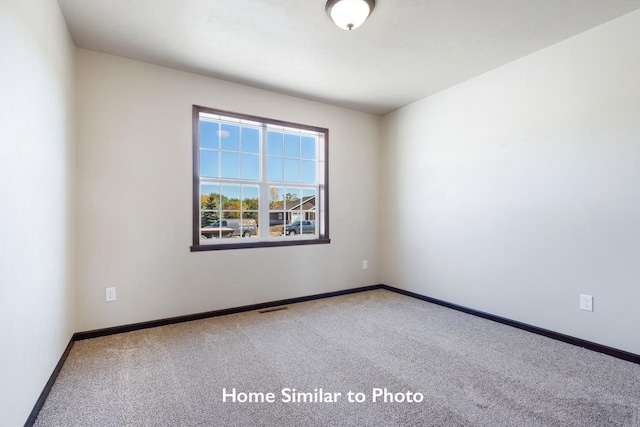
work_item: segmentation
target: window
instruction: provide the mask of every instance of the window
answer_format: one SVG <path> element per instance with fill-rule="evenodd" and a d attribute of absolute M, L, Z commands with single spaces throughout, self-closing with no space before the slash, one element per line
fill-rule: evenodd
<path fill-rule="evenodd" d="M 192 251 L 329 243 L 328 178 L 328 130 L 321 128 L 194 106 L 193 111 L 193 238 Z"/>

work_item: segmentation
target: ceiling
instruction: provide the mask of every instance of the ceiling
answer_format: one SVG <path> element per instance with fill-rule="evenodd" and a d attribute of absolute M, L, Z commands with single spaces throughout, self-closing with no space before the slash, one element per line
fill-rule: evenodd
<path fill-rule="evenodd" d="M 372 15 L 360 28 L 350 32 L 339 29 L 327 17 L 323 0 L 58 0 L 74 42 L 78 47 L 214 77 L 251 86 L 376 114 L 383 114 L 442 90 L 639 8 L 639 0 L 378 0 Z"/>

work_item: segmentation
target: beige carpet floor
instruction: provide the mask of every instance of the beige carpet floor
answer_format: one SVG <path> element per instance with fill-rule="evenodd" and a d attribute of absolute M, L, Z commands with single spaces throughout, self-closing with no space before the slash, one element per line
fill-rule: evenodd
<path fill-rule="evenodd" d="M 381 426 L 640 426 L 640 366 L 614 358 L 385 290 L 378 290 L 290 305 L 287 310 L 265 313 L 249 312 L 76 342 L 36 422 L 36 426 Z M 230 390 L 244 393 L 273 393 L 273 402 L 223 402 L 223 389 Z M 285 389 L 312 393 L 321 387 L 325 393 L 342 393 L 334 402 L 286 402 L 294 397 L 304 398 Z M 409 391 L 418 402 L 384 402 L 381 397 L 373 401 L 374 390 L 386 388 L 397 401 Z M 349 402 L 348 392 L 353 400 L 364 397 L 365 402 Z"/>

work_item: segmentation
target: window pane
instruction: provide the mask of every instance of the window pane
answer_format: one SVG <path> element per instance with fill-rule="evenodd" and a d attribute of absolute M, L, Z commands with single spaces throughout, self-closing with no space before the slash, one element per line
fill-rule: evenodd
<path fill-rule="evenodd" d="M 223 211 L 221 221 L 215 225 L 219 228 L 219 232 L 222 238 L 237 238 L 241 236 L 240 212 L 235 212 Z"/>
<path fill-rule="evenodd" d="M 200 148 L 204 148 L 219 149 L 219 124 L 201 120 L 199 122 L 199 144 Z"/>
<path fill-rule="evenodd" d="M 240 131 L 238 126 L 230 125 L 226 124 L 222 124 L 220 133 L 222 141 L 222 149 L 225 150 L 239 151 L 239 141 Z"/>
<path fill-rule="evenodd" d="M 316 194 L 316 190 L 314 189 L 303 189 L 302 194 L 303 205 L 302 208 L 304 210 L 315 210 L 315 206 L 316 202 L 315 198 Z"/>
<path fill-rule="evenodd" d="M 286 224 L 290 224 L 294 222 L 298 219 L 300 215 L 301 203 L 301 192 L 300 188 L 285 188 L 285 202 Z"/>
<path fill-rule="evenodd" d="M 206 210 L 219 210 L 221 205 L 220 204 L 220 185 L 210 184 L 206 184 L 201 186 L 201 209 Z"/>
<path fill-rule="evenodd" d="M 300 182 L 300 161 L 296 159 L 285 159 L 285 182 Z"/>
<path fill-rule="evenodd" d="M 307 159 L 316 159 L 315 146 L 315 138 L 307 137 L 301 137 L 301 157 Z"/>
<path fill-rule="evenodd" d="M 316 234 L 316 221 L 314 220 L 305 220 L 303 223 L 303 234 Z"/>
<path fill-rule="evenodd" d="M 300 157 L 300 136 L 287 134 L 285 136 L 285 157 Z"/>
<path fill-rule="evenodd" d="M 302 202 L 302 213 L 301 218 L 305 221 L 302 226 L 303 234 L 316 234 L 317 230 L 316 217 L 316 189 L 303 189 L 302 195 L 303 195 Z"/>
<path fill-rule="evenodd" d="M 285 227 L 283 219 L 282 219 L 284 215 L 283 212 L 270 212 L 270 222 L 269 233 L 269 237 L 276 237 L 284 235 L 284 229 Z"/>
<path fill-rule="evenodd" d="M 269 205 L 270 209 L 269 218 L 269 236 L 274 237 L 283 235 L 285 218 L 284 209 L 284 198 L 285 190 L 281 187 L 270 187 L 270 200 Z"/>
<path fill-rule="evenodd" d="M 239 153 L 222 152 L 222 165 L 221 178 L 239 178 Z"/>
<path fill-rule="evenodd" d="M 268 132 L 267 143 L 268 146 L 267 151 L 268 155 L 279 156 L 283 156 L 283 134 L 278 132 Z"/>
<path fill-rule="evenodd" d="M 286 235 L 290 236 L 305 235 L 314 235 L 316 232 L 316 225 L 315 220 L 306 220 L 305 212 L 301 212 L 299 216 L 293 221 L 285 227 L 285 231 Z"/>
<path fill-rule="evenodd" d="M 222 210 L 240 210 L 241 206 L 240 199 L 241 187 L 238 185 L 224 185 L 221 187 L 222 201 Z"/>
<path fill-rule="evenodd" d="M 223 224 L 223 227 L 228 227 L 234 229 L 236 229 L 238 225 L 237 221 L 228 221 L 231 219 L 240 219 L 240 211 L 222 211 Z M 236 234 L 238 233 L 233 233 Z"/>
<path fill-rule="evenodd" d="M 200 176 L 207 177 L 218 177 L 218 151 L 204 150 L 200 149 Z"/>
<path fill-rule="evenodd" d="M 244 237 L 255 237 L 259 236 L 259 213 L 256 211 L 242 211 L 242 223 L 245 230 L 245 235 L 248 228 L 249 232 L 249 236 Z"/>
<path fill-rule="evenodd" d="M 259 186 L 242 186 L 242 209 L 249 211 L 258 211 L 259 207 Z"/>
<path fill-rule="evenodd" d="M 254 236 L 257 236 L 258 232 L 257 225 L 257 220 L 243 215 L 238 222 L 239 226 L 239 230 L 236 231 L 237 237 L 244 238 L 250 238 Z"/>
<path fill-rule="evenodd" d="M 316 179 L 315 168 L 315 162 L 311 161 L 301 160 L 301 183 L 315 183 Z"/>
<path fill-rule="evenodd" d="M 293 187 L 288 187 L 284 190 L 286 191 L 285 198 L 287 202 L 299 202 L 301 195 L 301 190 L 302 189 Z"/>
<path fill-rule="evenodd" d="M 254 180 L 258 180 L 260 175 L 259 172 L 260 164 L 259 160 L 259 156 L 255 155 L 247 154 L 242 154 L 241 159 L 242 157 L 242 174 L 241 178 L 244 179 Z"/>
<path fill-rule="evenodd" d="M 201 193 L 200 197 L 201 201 L 201 212 L 200 217 L 201 221 L 200 240 L 206 243 L 206 240 L 219 237 L 219 233 L 218 233 L 210 227 L 220 218 L 220 184 L 203 184 L 201 187 Z"/>
<path fill-rule="evenodd" d="M 282 158 L 274 157 L 268 157 L 267 172 L 267 177 L 268 181 L 283 181 L 283 162 Z"/>
<path fill-rule="evenodd" d="M 256 226 L 260 227 L 259 226 L 259 215 L 258 211 L 243 211 L 242 214 L 242 218 L 245 219 L 252 219 L 256 221 Z"/>
<path fill-rule="evenodd" d="M 269 204 L 270 210 L 283 210 L 284 206 L 284 188 L 280 187 L 270 187 L 270 199 Z"/>
<path fill-rule="evenodd" d="M 212 242 L 207 242 L 207 240 L 221 237 L 220 236 L 219 223 L 215 222 L 221 218 L 219 212 L 201 211 L 201 217 L 200 240 L 204 243 L 214 243 Z"/>
<path fill-rule="evenodd" d="M 285 234 L 288 236 L 295 236 L 302 233 L 301 231 L 299 222 L 301 218 L 301 190 L 298 188 L 286 188 L 286 219 Z"/>
<path fill-rule="evenodd" d="M 242 128 L 242 152 L 254 153 L 259 154 L 259 133 L 258 129 L 250 128 Z"/>

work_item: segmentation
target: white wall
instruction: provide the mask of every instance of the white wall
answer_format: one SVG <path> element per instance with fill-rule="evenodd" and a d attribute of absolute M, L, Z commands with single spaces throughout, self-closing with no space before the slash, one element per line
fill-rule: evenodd
<path fill-rule="evenodd" d="M 382 259 L 383 283 L 640 354 L 640 155 L 640 12 L 635 12 L 384 116 L 382 126 L 383 212 Z M 595 311 L 591 313 L 577 309 L 580 292 L 595 296 Z"/>
<path fill-rule="evenodd" d="M 73 311 L 73 229 L 74 65 L 74 49 L 56 0 L 30 0 L 10 1 L 0 0 L 0 333 L 0 426 L 23 425 L 70 339 L 74 330 Z"/>
<path fill-rule="evenodd" d="M 186 73 L 78 49 L 77 54 L 77 257 L 77 330 L 82 331 L 331 291 L 380 283 L 378 244 L 379 238 L 379 121 L 378 117 Z M 231 250 L 191 253 L 192 149 L 191 117 L 193 104 L 328 128 L 330 132 L 330 173 L 331 245 Z M 117 301 L 105 303 L 105 287 L 117 286 Z M 369 270 L 361 270 L 362 259 L 369 259 Z"/>

